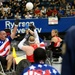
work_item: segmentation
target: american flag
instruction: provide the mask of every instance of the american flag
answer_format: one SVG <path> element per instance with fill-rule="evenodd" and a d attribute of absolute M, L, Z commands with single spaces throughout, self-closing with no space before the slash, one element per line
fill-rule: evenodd
<path fill-rule="evenodd" d="M 24 70 L 22 74 L 20 75 L 60 75 L 58 71 L 56 69 L 49 65 L 45 64 L 32 64 L 31 66 L 25 69 Z"/>

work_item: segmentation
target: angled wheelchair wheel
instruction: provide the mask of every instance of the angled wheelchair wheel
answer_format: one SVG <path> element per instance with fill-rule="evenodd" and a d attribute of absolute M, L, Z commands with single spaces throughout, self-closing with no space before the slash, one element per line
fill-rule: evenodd
<path fill-rule="evenodd" d="M 20 61 L 16 67 L 16 75 L 21 75 L 22 71 L 26 68 L 30 66 L 32 64 L 26 59 L 24 59 Z"/>

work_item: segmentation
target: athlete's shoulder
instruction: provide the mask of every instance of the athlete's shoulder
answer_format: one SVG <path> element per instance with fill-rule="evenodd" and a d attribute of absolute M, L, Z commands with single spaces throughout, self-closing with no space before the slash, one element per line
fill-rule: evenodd
<path fill-rule="evenodd" d="M 35 64 L 31 65 L 28 69 L 27 67 L 23 72 L 22 75 L 60 75 L 56 69 L 49 65 L 45 64 Z"/>

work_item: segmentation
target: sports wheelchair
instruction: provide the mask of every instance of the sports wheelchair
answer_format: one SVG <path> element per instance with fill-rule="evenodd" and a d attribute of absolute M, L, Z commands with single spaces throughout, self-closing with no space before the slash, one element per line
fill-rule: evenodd
<path fill-rule="evenodd" d="M 59 57 L 62 57 L 62 50 L 63 40 L 62 42 L 61 40 L 60 45 L 59 47 L 54 47 L 54 42 L 52 42 L 52 44 L 46 47 L 47 58 L 46 62 L 51 64 L 52 65 L 54 61 L 55 61 L 55 62 L 59 60 Z M 54 59 L 56 60 L 53 60 Z M 49 63 L 49 61 L 50 61 L 50 62 Z"/>

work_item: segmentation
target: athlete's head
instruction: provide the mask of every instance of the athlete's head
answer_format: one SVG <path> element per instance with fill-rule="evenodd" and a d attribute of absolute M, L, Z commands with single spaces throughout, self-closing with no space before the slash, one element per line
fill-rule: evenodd
<path fill-rule="evenodd" d="M 5 40 L 7 35 L 5 31 L 1 30 L 3 31 L 0 31 L 0 38 L 1 40 Z"/>
<path fill-rule="evenodd" d="M 36 63 L 40 63 L 41 61 L 45 62 L 46 58 L 46 50 L 45 50 L 42 48 L 37 48 L 36 50 L 35 48 L 33 55 L 34 53 L 34 60 Z"/>
<path fill-rule="evenodd" d="M 51 32 L 51 36 L 54 37 L 54 36 L 58 36 L 58 30 L 57 29 L 53 29 Z"/>
<path fill-rule="evenodd" d="M 35 37 L 34 36 L 30 36 L 29 39 L 29 44 L 34 44 L 35 42 Z"/>

